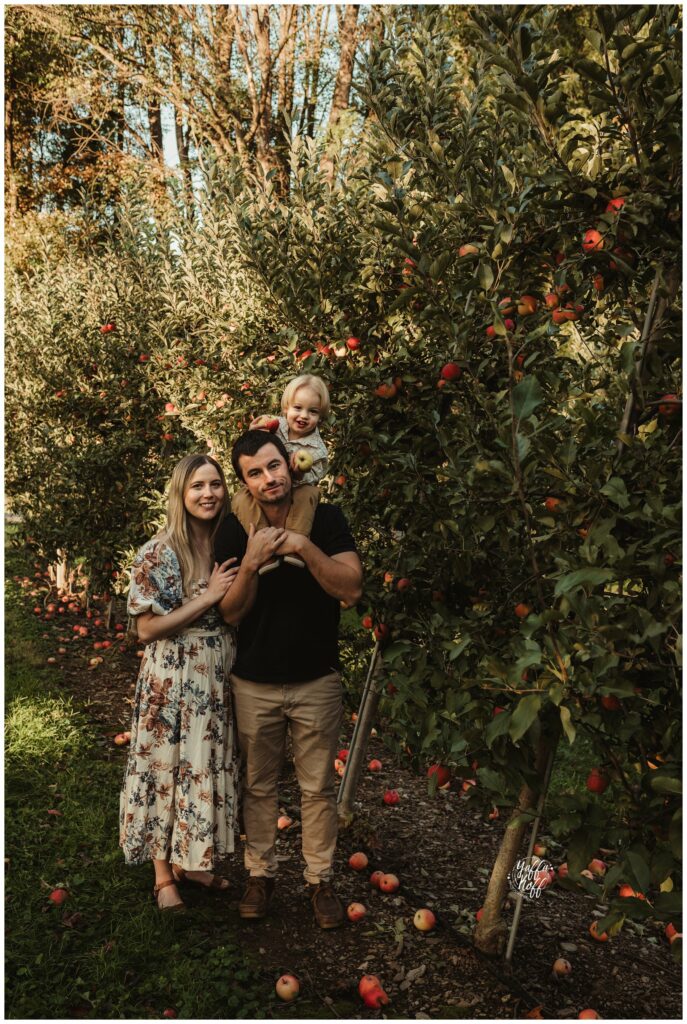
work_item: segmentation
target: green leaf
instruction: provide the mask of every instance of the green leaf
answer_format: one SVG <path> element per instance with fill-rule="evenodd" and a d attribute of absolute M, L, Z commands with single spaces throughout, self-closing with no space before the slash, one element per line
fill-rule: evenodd
<path fill-rule="evenodd" d="M 673 854 L 678 859 L 682 859 L 682 809 L 680 808 L 674 813 L 669 826 L 669 840 Z"/>
<path fill-rule="evenodd" d="M 514 744 L 522 737 L 536 719 L 541 706 L 541 698 L 537 695 L 532 694 L 526 696 L 521 699 L 512 714 L 509 732 Z"/>
<path fill-rule="evenodd" d="M 570 745 L 572 745 L 575 739 L 576 734 L 576 730 L 571 718 L 571 713 L 568 707 L 564 706 L 560 706 L 560 716 L 562 725 L 568 739 Z"/>
<path fill-rule="evenodd" d="M 610 569 L 590 567 L 580 569 L 566 575 L 559 579 L 555 587 L 554 596 L 560 596 L 567 593 L 576 587 L 582 585 L 590 585 L 595 586 L 608 581 L 613 578 L 614 574 Z"/>
<path fill-rule="evenodd" d="M 490 265 L 483 261 L 479 261 L 477 277 L 481 286 L 486 292 L 490 289 L 494 280 L 494 275 Z"/>
<path fill-rule="evenodd" d="M 527 375 L 513 390 L 513 399 L 515 414 L 520 419 L 524 419 L 530 416 L 537 407 L 543 400 L 543 393 L 541 387 L 537 378 L 532 375 Z"/>
<path fill-rule="evenodd" d="M 451 254 L 448 252 L 443 252 L 430 265 L 428 271 L 428 276 L 433 280 L 438 279 L 449 264 L 451 260 Z"/>
<path fill-rule="evenodd" d="M 682 784 L 681 779 L 674 777 L 663 775 L 659 775 L 653 774 L 650 780 L 651 787 L 655 792 L 663 794 L 669 794 L 682 795 Z"/>
<path fill-rule="evenodd" d="M 602 487 L 600 493 L 609 498 L 615 504 L 622 509 L 628 508 L 629 502 L 629 498 L 624 481 L 618 477 L 611 477 L 609 481 Z"/>
<path fill-rule="evenodd" d="M 641 855 L 634 851 L 628 850 L 625 854 L 625 860 L 634 876 L 636 884 L 640 891 L 645 892 L 648 890 L 651 884 L 651 874 L 649 866 Z"/>

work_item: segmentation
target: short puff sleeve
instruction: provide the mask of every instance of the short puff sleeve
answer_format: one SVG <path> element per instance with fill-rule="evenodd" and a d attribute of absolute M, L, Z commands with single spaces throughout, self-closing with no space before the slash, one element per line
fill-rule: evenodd
<path fill-rule="evenodd" d="M 138 552 L 132 567 L 130 588 L 128 598 L 127 610 L 130 617 L 135 617 L 144 612 L 152 612 L 158 615 L 165 615 L 181 605 L 183 596 L 181 570 L 175 553 L 169 545 L 159 540 L 153 540 L 146 543 Z"/>

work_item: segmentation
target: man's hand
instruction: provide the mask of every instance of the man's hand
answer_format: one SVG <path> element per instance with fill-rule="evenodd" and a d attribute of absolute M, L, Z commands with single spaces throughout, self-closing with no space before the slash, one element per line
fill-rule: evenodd
<path fill-rule="evenodd" d="M 269 527 L 256 531 L 255 526 L 250 523 L 246 552 L 242 564 L 255 573 L 265 562 L 274 557 L 277 550 L 283 542 L 288 531 L 281 528 Z"/>
<path fill-rule="evenodd" d="M 296 555 L 303 558 L 306 546 L 310 543 L 308 538 L 303 534 L 290 530 L 283 531 L 284 536 L 281 541 L 276 553 L 280 555 L 291 554 Z"/>

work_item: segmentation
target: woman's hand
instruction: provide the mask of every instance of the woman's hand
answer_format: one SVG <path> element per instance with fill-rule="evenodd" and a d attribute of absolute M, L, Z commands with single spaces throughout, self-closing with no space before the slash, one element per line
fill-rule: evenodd
<path fill-rule="evenodd" d="M 231 558 L 219 565 L 215 562 L 213 570 L 209 580 L 206 593 L 208 597 L 212 599 L 212 604 L 219 602 L 232 584 L 239 570 L 237 566 L 230 567 L 232 563 L 236 562 L 237 558 Z"/>

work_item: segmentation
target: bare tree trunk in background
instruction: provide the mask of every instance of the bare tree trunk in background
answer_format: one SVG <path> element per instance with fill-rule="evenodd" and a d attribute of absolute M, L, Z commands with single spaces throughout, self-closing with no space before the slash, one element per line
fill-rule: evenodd
<path fill-rule="evenodd" d="M 312 138 L 315 132 L 316 114 L 322 51 L 329 22 L 331 7 L 321 6 L 316 8 L 307 8 L 304 14 L 304 63 L 305 67 L 304 86 L 304 98 L 299 129 L 299 133 L 303 133 Z"/>
<path fill-rule="evenodd" d="M 5 119 L 4 123 L 5 135 L 5 170 L 6 186 L 5 190 L 6 214 L 8 224 L 12 225 L 16 217 L 18 209 L 18 203 L 16 173 L 14 158 L 13 123 L 13 96 L 11 82 L 5 93 Z"/>
<path fill-rule="evenodd" d="M 342 19 L 338 11 L 339 27 L 340 57 L 327 129 L 329 142 L 320 166 L 328 181 L 332 184 L 334 177 L 334 161 L 338 145 L 332 138 L 332 134 L 343 112 L 348 108 L 353 75 L 353 67 L 358 35 L 357 24 L 359 9 L 358 5 L 346 5 Z"/>
<path fill-rule="evenodd" d="M 494 863 L 483 906 L 483 914 L 475 929 L 473 937 L 475 946 L 482 952 L 492 955 L 501 955 L 505 948 L 508 928 L 502 914 L 503 904 L 509 887 L 508 875 L 515 862 L 528 823 L 524 822 L 511 828 L 507 827 L 504 833 L 500 848 Z M 529 785 L 524 784 L 520 791 L 518 799 L 510 820 L 527 811 L 534 813 L 538 794 Z M 544 779 L 545 770 L 550 744 L 543 735 L 540 740 L 535 763 L 535 769 L 540 780 Z"/>
<path fill-rule="evenodd" d="M 161 114 L 161 105 L 159 100 L 151 100 L 148 104 L 148 118 L 150 133 L 150 143 L 151 153 L 155 161 L 159 163 L 162 168 L 164 164 L 162 123 Z"/>
<path fill-rule="evenodd" d="M 277 113 L 275 147 L 279 164 L 279 170 L 282 194 L 287 194 L 289 186 L 289 155 L 291 132 L 291 115 L 293 107 L 295 46 L 299 12 L 299 8 L 292 6 L 281 6 L 280 11 L 280 23 L 279 46 L 281 56 L 278 71 Z"/>

